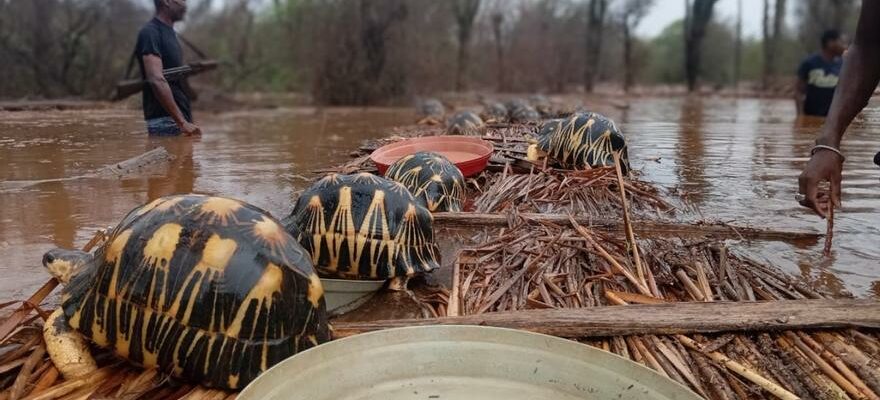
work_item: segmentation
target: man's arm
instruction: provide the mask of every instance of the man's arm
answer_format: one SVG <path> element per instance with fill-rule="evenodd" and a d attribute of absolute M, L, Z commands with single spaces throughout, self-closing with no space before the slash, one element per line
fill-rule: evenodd
<path fill-rule="evenodd" d="M 189 135 L 194 134 L 201 134 L 200 128 L 186 120 L 184 116 L 175 102 L 173 96 L 171 89 L 163 74 L 163 67 L 162 60 L 159 56 L 152 54 L 147 54 L 143 56 L 143 62 L 146 79 L 163 108 L 167 111 L 181 129 L 182 133 Z"/>
<path fill-rule="evenodd" d="M 868 103 L 880 79 L 880 23 L 880 1 L 862 1 L 862 8 L 854 43 L 847 52 L 840 77 L 827 118 L 816 144 L 838 148 L 845 131 L 854 118 Z M 826 150 L 819 150 L 811 158 L 799 179 L 800 192 L 807 196 L 800 204 L 811 208 L 824 219 L 828 208 L 827 200 L 820 200 L 818 196 L 818 183 L 827 179 L 831 184 L 831 202 L 835 205 L 840 206 L 842 158 L 834 152 Z"/>

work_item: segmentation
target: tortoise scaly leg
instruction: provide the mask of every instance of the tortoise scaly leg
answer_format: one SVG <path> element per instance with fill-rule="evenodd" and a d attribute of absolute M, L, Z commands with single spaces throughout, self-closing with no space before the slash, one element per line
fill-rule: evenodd
<path fill-rule="evenodd" d="M 47 350 L 55 366 L 66 380 L 72 379 L 88 375 L 97 370 L 97 365 L 84 338 L 77 332 L 70 327 L 62 309 L 58 307 L 44 323 L 43 334 Z"/>

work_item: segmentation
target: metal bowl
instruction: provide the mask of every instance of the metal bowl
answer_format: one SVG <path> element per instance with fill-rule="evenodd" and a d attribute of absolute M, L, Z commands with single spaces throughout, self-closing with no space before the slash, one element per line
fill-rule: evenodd
<path fill-rule="evenodd" d="M 324 344 L 294 356 L 276 365 L 260 376 L 244 389 L 237 399 L 307 399 L 311 400 L 400 399 L 489 399 L 508 400 L 531 399 L 632 399 L 654 399 L 699 400 L 698 396 L 681 385 L 638 364 L 608 352 L 575 342 L 550 336 L 508 329 L 470 326 L 426 326 L 393 329 L 358 335 Z"/>

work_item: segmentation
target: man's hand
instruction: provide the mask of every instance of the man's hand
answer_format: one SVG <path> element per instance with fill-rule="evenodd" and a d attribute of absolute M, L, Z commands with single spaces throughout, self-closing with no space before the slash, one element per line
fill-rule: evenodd
<path fill-rule="evenodd" d="M 819 183 L 823 181 L 829 181 L 831 190 L 831 200 L 835 207 L 840 207 L 842 171 L 842 165 L 843 161 L 840 156 L 832 151 L 819 149 L 811 158 L 799 178 L 799 193 L 804 194 L 805 198 L 798 202 L 803 206 L 810 208 L 823 218 L 827 216 L 829 204 L 829 199 L 826 193 L 819 193 Z"/>
<path fill-rule="evenodd" d="M 184 121 L 183 123 L 179 125 L 182 134 L 189 136 L 200 136 L 202 133 L 200 127 L 196 124 Z"/>

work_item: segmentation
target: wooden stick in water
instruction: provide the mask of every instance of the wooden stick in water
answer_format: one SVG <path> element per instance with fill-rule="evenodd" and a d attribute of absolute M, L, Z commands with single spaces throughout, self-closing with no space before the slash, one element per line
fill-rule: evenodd
<path fill-rule="evenodd" d="M 638 247 L 638 243 L 636 242 L 630 219 L 622 171 L 620 165 L 619 152 L 613 152 L 618 185 L 621 198 L 622 209 L 624 225 L 627 240 L 631 248 L 636 270 L 636 274 L 643 286 L 649 287 L 646 278 L 646 274 L 640 258 Z M 655 295 L 656 293 L 651 293 Z"/>
<path fill-rule="evenodd" d="M 832 244 L 833 235 L 834 215 L 834 207 L 833 203 L 829 201 L 829 204 L 827 220 L 827 226 L 825 240 L 823 255 L 827 257 L 830 256 Z"/>

